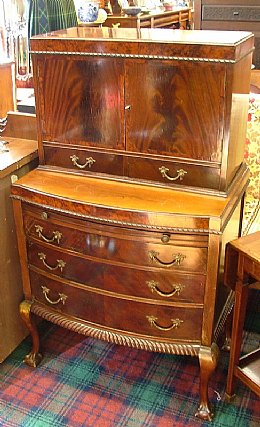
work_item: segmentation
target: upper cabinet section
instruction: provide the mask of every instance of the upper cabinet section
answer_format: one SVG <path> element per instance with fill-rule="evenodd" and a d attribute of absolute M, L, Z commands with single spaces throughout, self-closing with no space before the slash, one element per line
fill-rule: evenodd
<path fill-rule="evenodd" d="M 39 136 L 40 161 L 46 167 L 65 168 L 90 174 L 99 174 L 171 186 L 221 193 L 227 193 L 233 180 L 242 169 L 253 44 L 253 35 L 243 32 L 179 31 L 167 30 L 92 28 L 79 27 L 31 38 L 31 43 Z"/>

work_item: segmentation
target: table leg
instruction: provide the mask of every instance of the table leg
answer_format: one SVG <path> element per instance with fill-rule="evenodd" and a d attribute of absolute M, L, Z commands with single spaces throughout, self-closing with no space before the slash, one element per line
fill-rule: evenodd
<path fill-rule="evenodd" d="M 244 323 L 245 319 L 247 302 L 248 298 L 248 284 L 245 284 L 242 279 L 238 279 L 236 283 L 235 290 L 235 299 L 232 330 L 231 340 L 230 355 L 228 372 L 226 392 L 226 396 L 228 400 L 232 399 L 234 392 L 234 368 L 239 362 L 240 355 L 242 343 L 242 339 Z"/>

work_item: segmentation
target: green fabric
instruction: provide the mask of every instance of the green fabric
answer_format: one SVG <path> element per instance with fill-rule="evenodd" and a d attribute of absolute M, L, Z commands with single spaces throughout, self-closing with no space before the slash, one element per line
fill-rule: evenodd
<path fill-rule="evenodd" d="M 29 34 L 29 38 L 34 35 L 40 34 L 61 29 L 65 29 L 70 27 L 77 26 L 77 17 L 76 12 L 75 5 L 73 0 L 31 0 L 29 8 L 29 22 L 28 26 Z"/>

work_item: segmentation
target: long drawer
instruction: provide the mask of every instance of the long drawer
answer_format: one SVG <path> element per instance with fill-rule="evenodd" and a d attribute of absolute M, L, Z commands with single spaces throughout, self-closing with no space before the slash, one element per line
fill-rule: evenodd
<path fill-rule="evenodd" d="M 215 190 L 219 189 L 220 181 L 220 166 L 205 165 L 197 163 L 186 163 L 179 161 L 168 160 L 142 156 L 133 156 L 124 154 L 99 152 L 97 151 L 75 147 L 61 147 L 54 144 L 44 144 L 44 150 L 45 162 L 50 166 L 68 169 L 82 173 L 95 173 L 106 174 L 114 176 L 123 176 L 126 178 L 156 182 L 170 186 L 177 185 L 194 186 L 202 188 L 207 184 L 207 187 Z"/>
<path fill-rule="evenodd" d="M 32 271 L 40 271 L 44 274 L 65 277 L 71 281 L 79 283 L 89 289 L 94 288 L 132 297 L 137 297 L 170 302 L 177 301 L 189 303 L 203 303 L 205 280 L 205 276 L 200 274 L 185 274 L 166 271 L 154 271 L 153 269 L 143 270 L 135 268 L 131 268 L 91 261 L 76 258 L 75 265 L 71 266 L 66 270 L 66 265 L 63 272 L 67 274 L 64 276 L 60 270 L 57 272 L 43 266 L 41 269 L 33 266 L 30 267 Z"/>
<path fill-rule="evenodd" d="M 102 327 L 111 328 L 115 331 L 125 332 L 154 337 L 189 341 L 192 342 L 200 340 L 201 332 L 202 309 L 178 305 L 174 306 L 167 305 L 146 303 L 145 301 L 125 299 L 115 296 L 110 296 L 69 285 L 62 281 L 55 281 L 31 271 L 31 283 L 33 295 L 36 300 L 61 312 L 67 315 L 75 316 L 91 323 L 95 326 Z"/>
<path fill-rule="evenodd" d="M 54 248 L 50 245 L 42 245 L 29 241 L 28 246 L 28 256 L 30 264 L 40 268 L 55 271 L 55 274 L 61 274 L 68 278 L 80 280 L 82 273 L 84 276 L 84 260 L 87 259 L 91 261 L 96 260 L 101 260 L 109 262 L 115 265 L 139 266 L 178 272 L 196 272 L 205 274 L 207 269 L 207 250 L 204 248 L 190 248 L 182 246 L 178 247 L 167 245 L 167 246 L 152 244 L 146 244 L 140 243 L 139 245 L 133 242 L 128 249 L 126 244 L 121 252 L 112 251 L 109 253 L 104 247 L 96 246 L 94 251 L 89 250 L 87 257 L 80 257 L 76 254 L 56 248 Z"/>
<path fill-rule="evenodd" d="M 26 234 L 30 242 L 28 246 L 29 258 L 32 265 L 42 268 L 42 263 L 37 253 L 44 253 L 50 265 L 56 265 L 56 259 L 62 259 L 67 264 L 66 271 L 69 265 L 75 262 L 72 252 L 84 255 L 87 259 L 105 262 L 120 263 L 124 265 L 150 267 L 182 272 L 199 273 L 205 274 L 207 269 L 207 241 L 194 236 L 189 237 L 176 234 L 167 234 L 132 230 L 121 228 L 118 232 L 116 227 L 100 226 L 89 223 L 82 225 L 81 221 L 64 222 L 60 215 L 35 209 L 31 212 L 24 209 L 24 221 Z M 48 219 L 42 219 L 44 212 Z M 69 261 L 72 255 L 73 260 Z"/>

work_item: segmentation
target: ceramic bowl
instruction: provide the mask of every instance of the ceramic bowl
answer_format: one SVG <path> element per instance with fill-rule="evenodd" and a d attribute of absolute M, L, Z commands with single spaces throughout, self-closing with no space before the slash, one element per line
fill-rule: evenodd
<path fill-rule="evenodd" d="M 141 12 L 141 8 L 139 7 L 134 6 L 130 6 L 127 8 L 123 8 L 123 12 L 128 15 L 134 16 L 140 13 Z"/>

